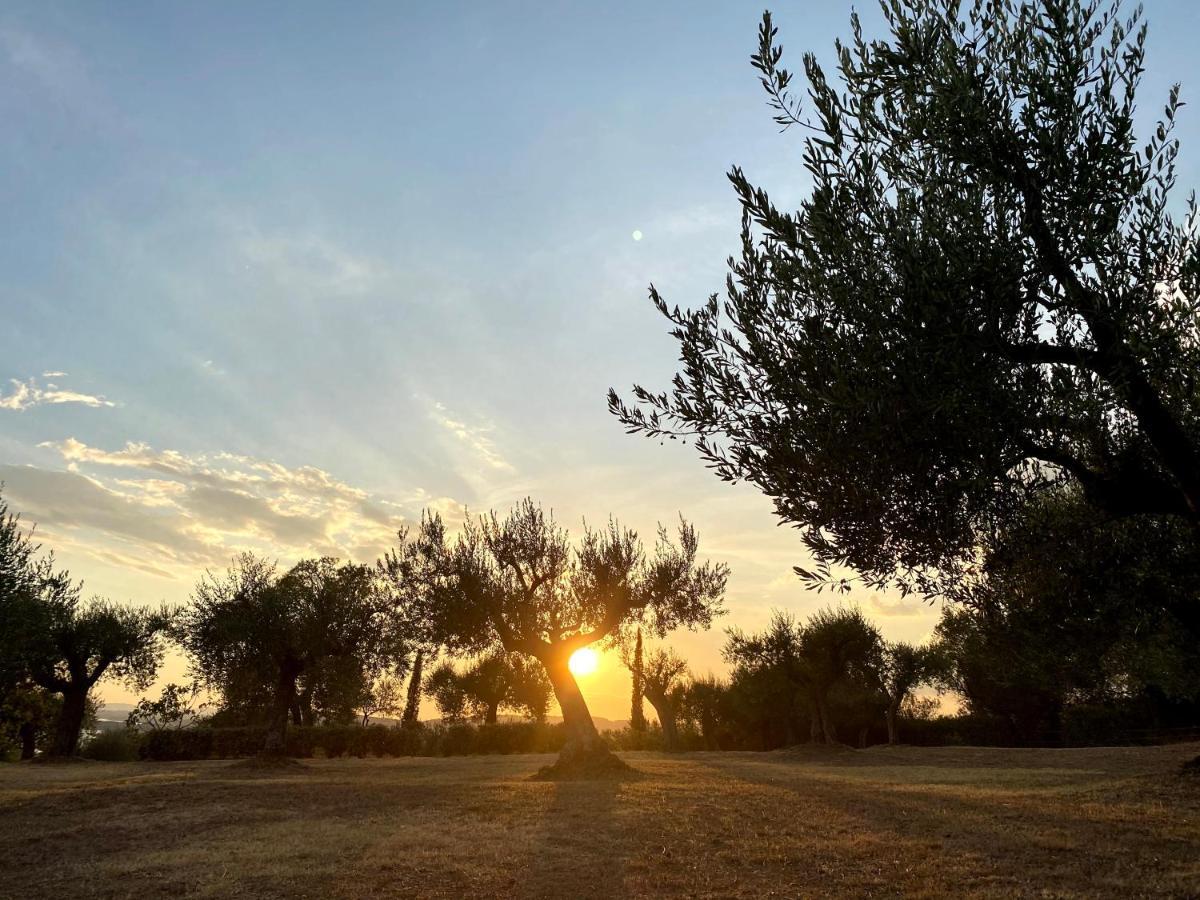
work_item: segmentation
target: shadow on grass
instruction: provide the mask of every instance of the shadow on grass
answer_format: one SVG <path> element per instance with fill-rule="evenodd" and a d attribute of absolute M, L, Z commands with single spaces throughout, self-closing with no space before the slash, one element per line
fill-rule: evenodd
<path fill-rule="evenodd" d="M 630 896 L 624 884 L 626 858 L 633 848 L 628 845 L 628 833 L 619 823 L 619 803 L 622 781 L 608 780 L 549 782 L 546 788 L 552 792 L 552 799 L 545 810 L 532 847 L 527 872 L 518 877 L 520 895 L 533 897 L 618 898 Z"/>

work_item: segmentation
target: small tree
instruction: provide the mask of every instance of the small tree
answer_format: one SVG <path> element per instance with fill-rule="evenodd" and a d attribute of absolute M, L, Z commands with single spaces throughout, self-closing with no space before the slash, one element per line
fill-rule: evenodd
<path fill-rule="evenodd" d="M 467 717 L 468 698 L 460 675 L 451 662 L 443 661 L 425 678 L 425 692 L 435 702 L 444 723 L 458 723 Z"/>
<path fill-rule="evenodd" d="M 439 704 L 458 716 L 467 710 L 472 717 L 486 724 L 497 724 L 500 709 L 516 710 L 537 721 L 544 721 L 548 709 L 551 686 L 541 666 L 517 654 L 510 654 L 497 650 L 476 659 L 461 672 L 448 662 L 439 667 L 432 695 Z"/>
<path fill-rule="evenodd" d="M 677 720 L 684 695 L 687 663 L 670 649 L 659 648 L 651 652 L 644 660 L 644 685 L 645 697 L 655 709 L 662 729 L 666 751 L 677 751 L 682 749 L 678 731 Z"/>
<path fill-rule="evenodd" d="M 877 678 L 878 688 L 886 703 L 885 712 L 889 744 L 896 744 L 898 740 L 898 715 L 916 687 L 938 678 L 943 669 L 940 656 L 934 648 L 918 647 L 902 642 L 883 643 Z"/>
<path fill-rule="evenodd" d="M 135 730 L 160 731 L 181 729 L 196 722 L 206 705 L 198 702 L 202 689 L 200 683 L 194 682 L 186 687 L 171 682 L 164 686 L 158 700 L 141 699 L 126 718 L 126 727 Z"/>
<path fill-rule="evenodd" d="M 163 636 L 171 624 L 174 613 L 166 608 L 157 609 L 129 607 L 98 598 L 84 603 L 73 597 L 69 602 L 47 609 L 45 638 L 48 652 L 40 654 L 31 669 L 31 677 L 39 685 L 62 696 L 62 706 L 51 751 L 55 756 L 74 756 L 77 750 L 92 687 L 104 677 L 122 679 L 131 689 L 144 690 L 153 681 L 164 652 Z"/>
<path fill-rule="evenodd" d="M 645 733 L 647 726 L 643 707 L 644 689 L 644 674 L 643 639 L 640 627 L 636 634 L 635 645 L 630 669 L 632 678 L 630 729 L 636 733 Z"/>
<path fill-rule="evenodd" d="M 615 638 L 623 630 L 641 625 L 661 635 L 677 627 L 707 627 L 720 609 L 728 573 L 726 566 L 697 562 L 698 541 L 693 527 L 681 522 L 677 545 L 662 528 L 653 554 L 647 554 L 636 533 L 611 522 L 601 531 L 585 527 L 581 541 L 572 548 L 568 534 L 530 500 L 525 500 L 503 518 L 494 513 L 469 520 L 458 539 L 450 543 L 437 516 L 426 516 L 420 534 L 406 539 L 430 557 L 429 570 L 436 573 L 427 608 L 432 635 L 440 642 L 458 651 L 485 653 L 499 648 L 538 659 L 553 686 L 569 735 L 558 764 L 547 776 L 596 768 L 623 768 L 602 742 L 568 663 L 572 654 L 584 646 Z"/>
<path fill-rule="evenodd" d="M 390 675 L 383 675 L 376 679 L 364 693 L 360 701 L 359 711 L 361 715 L 361 724 L 365 727 L 370 724 L 372 716 L 393 714 L 402 708 L 401 700 L 402 694 L 401 683 L 399 679 Z"/>
<path fill-rule="evenodd" d="M 682 711 L 698 730 L 706 750 L 720 750 L 718 730 L 724 720 L 729 694 L 729 685 L 710 674 L 702 677 L 694 677 L 686 684 L 682 699 Z"/>

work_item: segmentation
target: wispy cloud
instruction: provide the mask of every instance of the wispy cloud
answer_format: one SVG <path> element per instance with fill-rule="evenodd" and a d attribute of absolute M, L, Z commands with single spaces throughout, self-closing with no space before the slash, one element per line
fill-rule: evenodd
<path fill-rule="evenodd" d="M 330 297 L 348 297 L 365 295 L 378 288 L 392 276 L 388 267 L 368 256 L 354 252 L 324 236 L 314 233 L 295 234 L 265 233 L 256 227 L 244 225 L 237 230 L 236 246 L 246 268 L 256 271 L 286 290 Z"/>
<path fill-rule="evenodd" d="M 115 403 L 99 395 L 92 395 L 62 388 L 51 381 L 42 386 L 36 377 L 32 377 L 25 381 L 10 379 L 11 391 L 0 395 L 0 409 L 20 412 L 40 405 L 77 404 L 93 408 L 104 407 L 115 407 Z M 65 376 L 66 372 L 45 372 L 42 378 L 60 378 Z"/>
<path fill-rule="evenodd" d="M 487 468 L 500 472 L 511 473 L 515 471 L 514 466 L 500 454 L 492 438 L 495 428 L 491 423 L 479 424 L 469 423 L 451 413 L 441 402 L 434 401 L 429 404 L 429 415 L 433 421 L 450 434 L 480 462 Z"/>

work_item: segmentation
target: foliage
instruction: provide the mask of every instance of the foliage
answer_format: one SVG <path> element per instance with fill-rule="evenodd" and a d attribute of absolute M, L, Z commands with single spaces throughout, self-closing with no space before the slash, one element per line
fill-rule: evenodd
<path fill-rule="evenodd" d="M 198 677 L 222 692 L 227 704 L 271 692 L 269 750 L 275 753 L 282 744 L 289 714 L 299 705 L 298 683 L 305 678 L 305 701 L 324 711 L 327 718 L 352 720 L 372 674 L 403 663 L 407 649 L 403 621 L 391 616 L 392 606 L 370 567 L 346 563 L 339 566 L 334 559 L 304 560 L 280 576 L 273 565 L 247 554 L 238 558 L 223 579 L 209 575 L 196 587 L 191 605 L 175 633 L 189 654 Z"/>
<path fill-rule="evenodd" d="M 567 738 L 564 725 L 529 722 L 490 725 L 450 724 L 413 727 L 342 725 L 302 726 L 288 729 L 284 752 L 295 757 L 448 756 L 483 754 L 546 753 L 559 751 Z M 190 727 L 175 731 L 150 732 L 142 736 L 139 751 L 141 758 L 153 760 L 193 760 L 248 757 L 260 752 L 266 735 L 266 728 L 249 726 L 229 728 Z"/>
<path fill-rule="evenodd" d="M 170 683 L 164 686 L 157 701 L 143 697 L 127 716 L 126 728 L 137 731 L 178 730 L 196 721 L 207 704 L 198 703 L 202 688 L 198 682 L 186 686 Z"/>
<path fill-rule="evenodd" d="M 567 664 L 577 649 L 601 641 L 613 641 L 638 625 L 661 635 L 677 627 L 707 627 L 720 610 L 728 572 L 725 566 L 697 561 L 698 541 L 694 528 L 681 520 L 677 544 L 662 527 L 653 553 L 648 555 L 636 533 L 612 521 L 603 529 L 585 528 L 579 543 L 572 547 L 568 532 L 528 498 L 502 518 L 494 512 L 468 520 L 457 540 L 448 541 L 440 517 L 426 514 L 418 534 L 399 533 L 400 546 L 388 558 L 403 561 L 406 572 L 422 572 L 423 615 L 431 641 L 457 652 L 485 655 L 501 651 L 536 658 L 546 671 L 569 729 L 573 732 L 572 753 L 605 755 L 587 707 Z"/>
<path fill-rule="evenodd" d="M 112 762 L 131 762 L 140 758 L 141 737 L 138 732 L 127 729 L 109 729 L 100 731 L 86 740 L 81 747 L 81 755 L 88 759 Z"/>
<path fill-rule="evenodd" d="M 672 325 L 683 366 L 668 393 L 635 388 L 632 407 L 610 392 L 610 407 L 632 432 L 693 440 L 704 460 L 725 481 L 749 480 L 773 499 L 778 516 L 799 528 L 818 565 L 798 572 L 813 586 L 849 587 L 846 565 L 871 582 L 936 593 L 971 569 L 977 545 L 1032 493 L 1070 478 L 1093 506 L 1117 516 L 1164 515 L 1195 523 L 1200 509 L 1200 270 L 1194 202 L 1180 224 L 1168 213 L 1178 145 L 1171 133 L 1180 103 L 1177 86 L 1144 144 L 1135 135 L 1136 94 L 1144 63 L 1146 32 L 1139 9 L 1123 20 L 1116 3 L 1072 0 L 945 3 L 940 0 L 886 0 L 887 40 L 867 40 L 855 15 L 849 42 L 838 44 L 836 82 L 810 54 L 803 61 L 806 91 L 794 91 L 769 14 L 764 17 L 754 61 L 780 125 L 806 128 L 803 161 L 814 187 L 797 212 L 782 211 L 736 167 L 729 175 L 743 209 L 741 259 L 731 263 L 724 304 L 714 295 L 697 311 L 674 309 L 651 287 L 651 299 Z M 799 107 L 806 93 L 812 117 Z"/>
<path fill-rule="evenodd" d="M 446 721 L 459 721 L 467 715 L 488 724 L 495 724 L 501 709 L 519 712 L 536 721 L 544 721 L 549 707 L 551 685 L 539 663 L 520 654 L 510 654 L 498 650 L 471 660 L 461 672 L 451 662 L 443 662 L 429 677 L 426 687 Z"/>

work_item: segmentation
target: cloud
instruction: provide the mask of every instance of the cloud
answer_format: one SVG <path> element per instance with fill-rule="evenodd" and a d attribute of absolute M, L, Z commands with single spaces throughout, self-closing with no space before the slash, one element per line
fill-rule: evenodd
<path fill-rule="evenodd" d="M 40 405 L 78 404 L 94 408 L 103 407 L 115 407 L 115 403 L 99 395 L 91 395 L 61 388 L 55 383 L 47 383 L 42 387 L 35 376 L 24 382 L 16 379 L 9 379 L 13 389 L 8 394 L 0 394 L 0 410 L 23 411 Z M 66 376 L 65 372 L 45 372 L 42 378 L 58 378 Z"/>
<path fill-rule="evenodd" d="M 388 268 L 372 258 L 354 253 L 319 234 L 265 234 L 256 227 L 241 226 L 236 241 L 236 246 L 246 268 L 258 272 L 289 292 L 324 296 L 345 297 L 367 295 L 391 278 Z"/>
<path fill-rule="evenodd" d="M 491 436 L 495 426 L 490 424 L 482 425 L 473 425 L 453 416 L 442 403 L 435 401 L 429 405 L 429 414 L 431 419 L 449 433 L 481 463 L 488 469 L 509 473 L 515 472 L 514 467 L 499 453 Z"/>
<path fill-rule="evenodd" d="M 126 565 L 161 576 L 190 579 L 202 568 L 224 565 L 234 553 L 246 550 L 289 561 L 318 554 L 371 562 L 391 544 L 397 530 L 415 517 L 426 496 L 418 491 L 405 505 L 375 497 L 313 466 L 288 467 L 273 461 L 229 453 L 191 454 L 132 442 L 111 451 L 70 438 L 39 445 L 56 452 L 67 465 L 64 471 L 27 466 L 0 466 L 0 478 L 15 506 L 67 545 L 106 563 Z M 453 500 L 429 501 L 453 510 Z"/>

